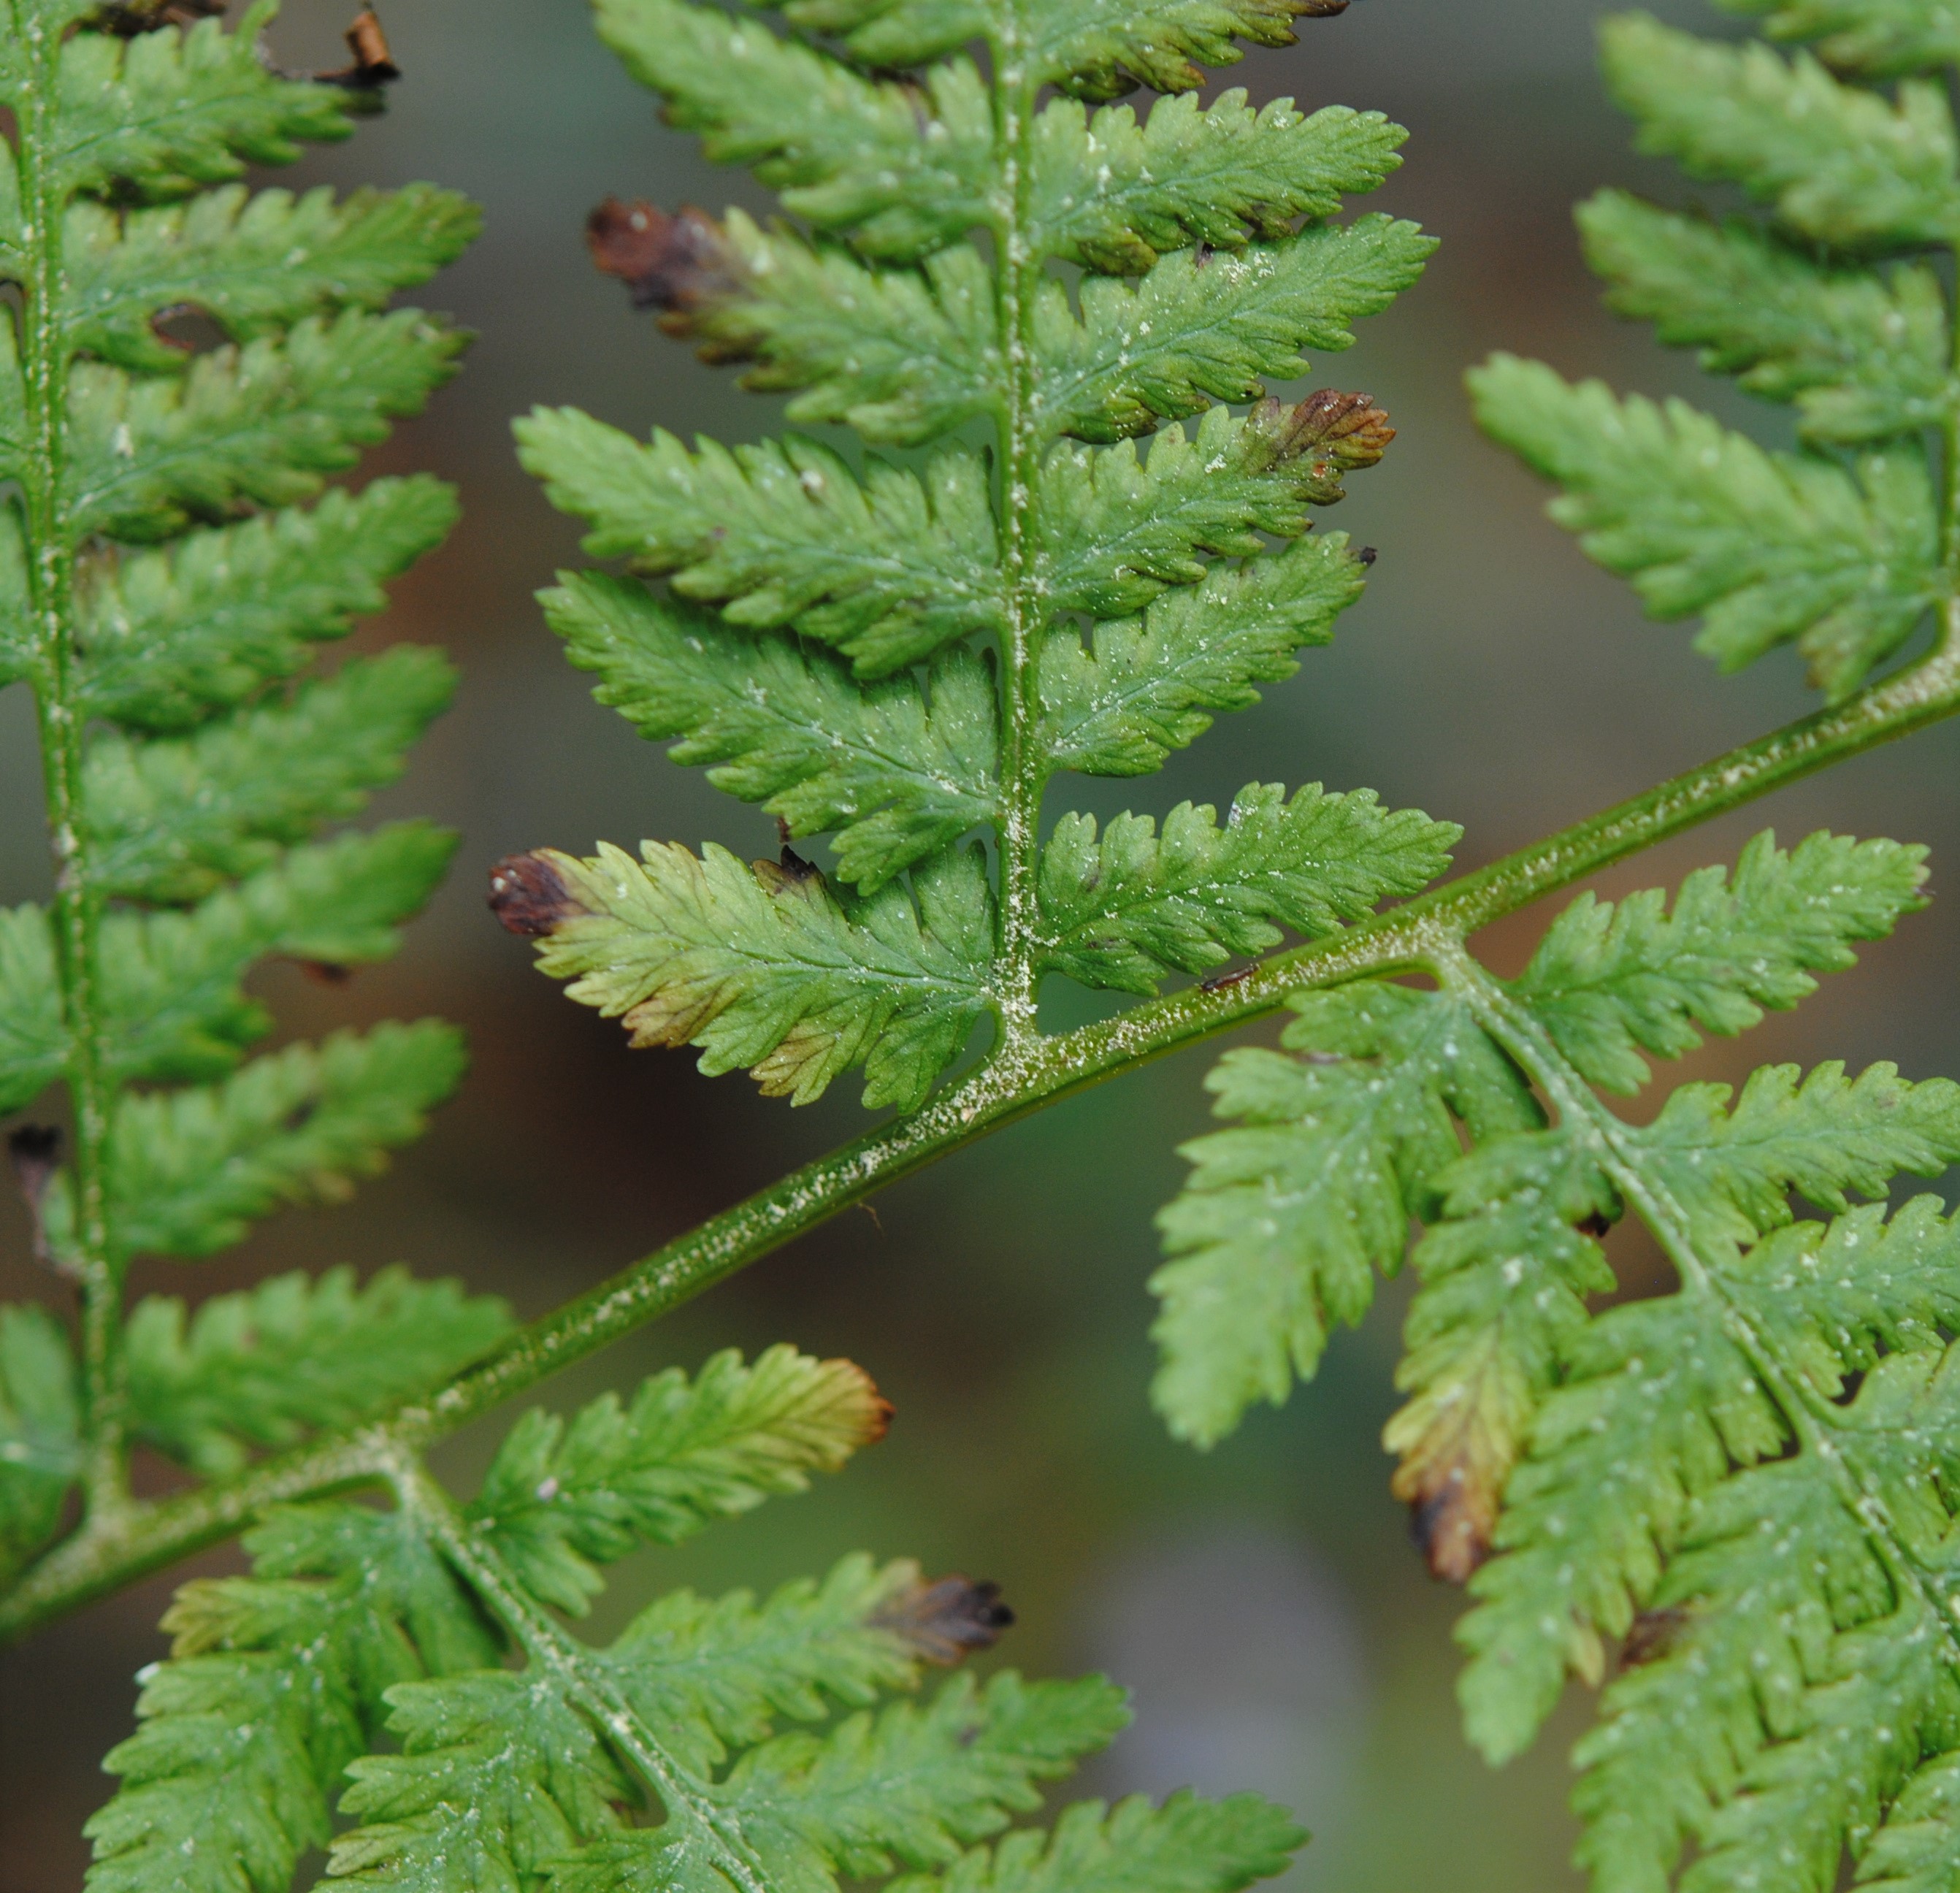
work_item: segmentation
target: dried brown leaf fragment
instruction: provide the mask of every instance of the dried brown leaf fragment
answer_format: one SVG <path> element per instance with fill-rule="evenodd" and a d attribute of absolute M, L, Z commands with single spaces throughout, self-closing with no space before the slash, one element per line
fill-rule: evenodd
<path fill-rule="evenodd" d="M 644 200 L 628 203 L 609 196 L 588 215 L 587 239 L 596 267 L 628 284 L 635 307 L 663 310 L 661 326 L 671 334 L 687 335 L 698 312 L 737 294 L 743 284 L 740 264 L 713 218 L 697 208 L 685 205 L 671 215 Z"/>
<path fill-rule="evenodd" d="M 963 1574 L 956 1573 L 917 1586 L 881 1607 L 870 1622 L 902 1637 L 925 1661 L 943 1666 L 954 1666 L 971 1651 L 991 1647 L 1015 1621 L 1013 1611 L 1001 1602 L 998 1583 L 969 1580 Z"/>
<path fill-rule="evenodd" d="M 494 864 L 490 870 L 488 905 L 501 925 L 515 934 L 533 937 L 548 935 L 567 921 L 590 912 L 572 892 L 557 868 L 542 851 L 508 855 Z"/>

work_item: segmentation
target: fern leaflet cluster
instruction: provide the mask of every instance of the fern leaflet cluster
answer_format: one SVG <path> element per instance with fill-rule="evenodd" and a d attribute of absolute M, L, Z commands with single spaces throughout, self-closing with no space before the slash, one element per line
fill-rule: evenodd
<path fill-rule="evenodd" d="M 768 1092 L 803 1102 L 861 1066 L 867 1106 L 915 1109 L 985 1020 L 1001 1061 L 1032 1044 L 1039 985 L 1049 975 L 1133 993 L 1348 922 L 1435 878 L 1458 831 L 1357 792 L 1251 784 L 1226 813 L 1185 803 L 1166 814 L 1044 819 L 1045 790 L 1058 775 L 1142 775 L 1293 670 L 1360 591 L 1366 557 L 1309 523 L 1392 437 L 1370 398 L 1324 388 L 1291 406 L 1265 396 L 1264 378 L 1296 377 L 1417 277 L 1431 243 L 1410 224 L 1340 212 L 1393 169 L 1403 134 L 1379 114 L 1188 95 L 1244 39 L 1282 43 L 1296 16 L 1338 9 L 1297 0 L 1113 10 L 1099 4 L 781 7 L 783 26 L 688 0 L 603 0 L 600 34 L 715 157 L 751 165 L 794 222 L 606 201 L 590 222 L 595 259 L 711 361 L 747 362 L 744 386 L 789 392 L 791 422 L 847 425 L 877 452 L 851 457 L 806 434 L 732 449 L 657 432 L 644 444 L 575 410 L 539 410 L 518 427 L 521 456 L 558 505 L 590 522 L 587 549 L 633 574 L 569 574 L 543 599 L 548 618 L 605 702 L 784 828 L 779 861 L 658 841 L 581 860 L 546 849 L 499 865 L 492 900 L 576 998 L 623 1020 L 637 1045 L 695 1045 L 708 1072 L 746 1067 Z M 1102 103 L 1141 83 L 1166 94 L 1147 110 Z M 829 838 L 828 873 L 788 846 L 813 834 Z"/>
<path fill-rule="evenodd" d="M 355 1421 L 457 1370 L 505 1331 L 499 1304 L 400 1277 L 288 1279 L 206 1303 L 189 1326 L 176 1300 L 152 1297 L 123 1316 L 122 1284 L 135 1257 L 209 1255 L 285 1203 L 333 1199 L 415 1134 L 461 1071 L 458 1036 L 431 1020 L 247 1055 L 272 1022 L 241 981 L 270 955 L 342 969 L 385 958 L 444 870 L 454 838 L 421 821 L 343 830 L 450 697 L 453 676 L 439 652 L 403 645 L 307 675 L 314 651 L 383 605 L 383 585 L 444 539 L 456 514 L 450 492 L 424 476 L 326 486 L 450 377 L 463 338 L 437 319 L 388 305 L 462 250 L 477 221 L 464 199 L 424 185 L 390 192 L 250 190 L 240 174 L 347 133 L 357 91 L 277 74 L 259 44 L 273 8 L 186 26 L 138 11 L 99 19 L 70 0 L 14 0 L 0 43 L 0 94 L 13 130 L 0 147 L 0 275 L 19 295 L 0 339 L 0 684 L 23 683 L 37 702 L 55 876 L 52 900 L 0 914 L 0 1112 L 16 1112 L 65 1086 L 74 1128 L 65 1164 L 52 1129 L 22 1125 L 11 1144 L 44 1261 L 79 1286 L 79 1347 L 41 1309 L 7 1310 L 0 1399 L 0 1569 L 10 1573 L 52 1536 L 76 1482 L 97 1526 L 125 1505 L 127 1449 L 140 1441 L 208 1475 L 236 1470 L 253 1450 Z"/>
<path fill-rule="evenodd" d="M 1470 1586 L 1461 1696 L 1472 1742 L 1497 1761 L 1525 1747 L 1573 1675 L 1604 1688 L 1600 1723 L 1579 1745 L 1581 1863 L 1608 1893 L 1742 1887 L 1825 1893 L 1851 1861 L 1860 1883 L 1904 1889 L 1945 1885 L 1960 1856 L 1955 1796 L 1960 1424 L 1949 1338 L 1960 1324 L 1960 1238 L 1936 1198 L 1889 1202 L 1897 1178 L 1939 1176 L 1960 1156 L 1960 1085 L 1873 1067 L 1764 1066 L 1741 1086 L 1684 1083 L 1637 1127 L 1604 1102 L 1645 1087 L 1650 1066 L 1793 1005 L 1920 902 L 1923 850 L 1816 834 L 1786 854 L 1761 835 L 1736 864 L 1610 905 L 1586 894 L 1556 919 L 1519 978 L 1494 978 L 1446 931 L 1414 957 L 1430 985 L 1365 982 L 1296 995 L 1282 1051 L 1231 1051 L 1209 1081 L 1233 1127 L 1197 1141 L 1185 1191 L 1165 1212 L 1158 1401 L 1175 1432 L 1208 1445 L 1315 1367 L 1334 1322 L 1357 1321 L 1408 1249 L 1418 1280 L 1388 1443 L 1433 1569 Z M 1960 593 L 1953 319 L 1933 256 L 1960 234 L 1960 156 L 1937 66 L 1955 51 L 1939 7 L 1761 2 L 1739 6 L 1799 49 L 1704 41 L 1631 14 L 1603 30 L 1607 79 L 1651 151 L 1742 191 L 1768 214 L 1716 220 L 1607 191 L 1580 209 L 1580 233 L 1615 306 L 1798 416 L 1799 447 L 1771 452 L 1678 400 L 1658 405 L 1500 355 L 1470 377 L 1483 425 L 1561 488 L 1551 514 L 1662 618 L 1701 616 L 1699 647 L 1729 670 L 1788 642 L 1831 702 L 1846 702 Z M 1599 1309 L 1618 1284 L 1601 1239 L 1626 1214 L 1643 1222 L 1679 1277 L 1674 1293 Z"/>
<path fill-rule="evenodd" d="M 724 1354 L 692 1380 L 672 1370 L 644 1383 L 629 1406 L 606 1395 L 570 1421 L 533 1411 L 508 1433 L 474 1502 L 460 1507 L 415 1466 L 400 1468 L 393 1510 L 332 1500 L 275 1513 L 249 1536 L 252 1574 L 186 1585 L 166 1619 L 175 1650 L 146 1677 L 138 1732 L 109 1758 L 123 1786 L 91 1825 L 98 1852 L 91 1893 L 285 1889 L 304 1852 L 332 1843 L 326 1886 L 415 1888 L 417 1893 L 587 1893 L 657 1885 L 708 1892 L 873 1882 L 927 1890 L 1160 1886 L 1169 1893 L 1227 1893 L 1281 1869 L 1303 1837 L 1282 1811 L 1252 1796 L 1074 1806 L 1049 1834 L 1025 1828 L 984 1845 L 1041 1800 L 1041 1786 L 1115 1734 L 1127 1719 L 1121 1693 L 1099 1678 L 1068 1684 L 958 1675 L 916 1701 L 924 1674 L 991 1645 L 1012 1619 L 992 1586 L 858 1555 L 766 1597 L 667 1593 L 602 1649 L 574 1637 L 548 1606 L 581 1614 L 603 1582 L 599 1567 L 644 1543 L 671 1545 L 837 1467 L 884 1432 L 890 1411 L 859 1369 L 775 1347 L 750 1364 Z"/>

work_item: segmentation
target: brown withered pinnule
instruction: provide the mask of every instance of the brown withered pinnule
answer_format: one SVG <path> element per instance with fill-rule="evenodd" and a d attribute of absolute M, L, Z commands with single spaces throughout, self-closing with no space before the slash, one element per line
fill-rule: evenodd
<path fill-rule="evenodd" d="M 1013 1611 L 1000 1600 L 1000 1586 L 990 1581 L 975 1581 L 956 1573 L 929 1583 L 921 1583 L 880 1609 L 870 1621 L 901 1637 L 927 1661 L 947 1667 L 958 1663 L 969 1652 L 991 1647 L 1015 1621 Z"/>
<path fill-rule="evenodd" d="M 549 934 L 567 920 L 584 915 L 588 911 L 571 892 L 556 868 L 540 854 L 534 852 L 508 855 L 494 864 L 490 871 L 488 905 L 501 924 L 514 934 L 533 937 Z"/>

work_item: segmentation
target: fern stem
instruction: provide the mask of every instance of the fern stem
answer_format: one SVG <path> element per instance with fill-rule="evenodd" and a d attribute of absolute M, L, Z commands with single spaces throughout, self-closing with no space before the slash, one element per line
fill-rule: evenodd
<path fill-rule="evenodd" d="M 384 1482 L 399 1452 L 419 1450 L 556 1372 L 674 1308 L 886 1185 L 1046 1105 L 1273 1011 L 1292 993 L 1367 975 L 1429 967 L 1480 927 L 1640 851 L 1824 768 L 1960 711 L 1960 647 L 1949 637 L 1930 657 L 1839 705 L 1790 724 L 1386 913 L 1266 960 L 1239 985 L 1213 994 L 1196 986 L 1064 1036 L 1037 1041 L 1021 1060 L 990 1064 L 913 1114 L 880 1125 L 717 1216 L 521 1331 L 495 1354 L 439 1391 L 353 1434 L 331 1436 L 266 1459 L 237 1478 L 132 1510 L 58 1545 L 0 1600 L 0 1637 L 15 1637 L 237 1530 L 269 1506 L 351 1485 Z"/>
<path fill-rule="evenodd" d="M 66 488 L 68 369 L 59 307 L 62 291 L 63 197 L 50 168 L 59 39 L 42 10 L 15 7 L 12 27 L 33 70 L 17 128 L 19 186 L 27 236 L 20 334 L 27 445 L 21 485 L 29 544 L 27 598 L 36 634 L 35 695 L 55 885 L 52 915 L 68 1049 L 67 1077 L 75 1122 L 71 1169 L 75 1199 L 73 1253 L 62 1258 L 78 1280 L 88 1457 L 84 1483 L 90 1513 L 116 1511 L 128 1502 L 118 1345 L 122 1288 L 113 1259 L 107 1182 L 113 1096 L 103 1057 L 99 940 L 101 902 L 91 873 L 88 829 L 83 807 L 84 728 L 75 708 L 74 537 Z"/>
<path fill-rule="evenodd" d="M 1042 272 L 1041 259 L 1029 254 L 1025 237 L 1030 166 L 1028 146 L 1036 89 L 1026 82 L 1019 18 L 1011 8 L 993 51 L 996 135 L 1003 154 L 1004 197 L 995 224 L 997 334 L 1005 371 L 1006 402 L 998 419 L 1002 472 L 1000 498 L 1007 619 L 1001 651 L 1001 949 L 997 971 L 1005 1050 L 1017 1051 L 1032 1042 L 1036 1029 L 1036 940 L 1039 924 L 1036 883 L 1042 781 L 1033 746 L 1036 639 L 1044 617 L 1032 565 L 1032 527 L 1040 466 L 1034 415 L 1037 361 L 1032 332 L 1034 301 Z"/>

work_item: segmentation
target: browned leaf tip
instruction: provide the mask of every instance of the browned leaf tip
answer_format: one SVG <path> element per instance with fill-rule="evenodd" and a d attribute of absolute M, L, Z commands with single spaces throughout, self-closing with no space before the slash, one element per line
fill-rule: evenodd
<path fill-rule="evenodd" d="M 1397 1496 L 1408 1497 L 1411 1506 L 1411 1538 L 1424 1554 L 1433 1575 L 1446 1582 L 1464 1584 L 1490 1554 L 1496 1507 L 1468 1479 L 1461 1464 L 1451 1466 L 1439 1480 L 1425 1480 L 1413 1495 L 1398 1484 Z"/>
<path fill-rule="evenodd" d="M 98 30 L 130 39 L 167 27 L 188 28 L 201 19 L 220 16 L 226 11 L 227 0 L 118 0 L 118 3 L 107 5 L 91 17 L 90 24 Z"/>
<path fill-rule="evenodd" d="M 1258 412 L 1259 423 L 1273 440 L 1279 458 L 1312 457 L 1346 471 L 1378 463 L 1395 434 L 1386 413 L 1368 393 L 1325 389 L 1313 391 L 1290 411 L 1274 402 L 1262 402 Z"/>
<path fill-rule="evenodd" d="M 542 854 L 534 852 L 508 856 L 494 864 L 490 871 L 488 905 L 504 928 L 521 936 L 537 937 L 552 934 L 561 924 L 589 912 L 573 894 L 555 867 Z"/>
<path fill-rule="evenodd" d="M 387 37 L 377 15 L 371 8 L 363 8 L 343 36 L 353 56 L 353 63 L 347 67 L 311 75 L 317 83 L 339 86 L 352 91 L 374 91 L 399 78 L 402 74 L 393 59 Z"/>
<path fill-rule="evenodd" d="M 59 1163 L 64 1135 L 58 1127 L 30 1124 L 18 1127 L 8 1136 L 8 1153 L 19 1188 L 31 1206 L 37 1208 Z"/>
<path fill-rule="evenodd" d="M 57 1172 L 63 1144 L 63 1134 L 58 1127 L 30 1124 L 17 1127 L 8 1137 L 8 1153 L 19 1187 L 30 1211 L 33 1225 L 33 1249 L 37 1259 L 52 1265 L 55 1260 L 46 1238 L 43 1208 L 46 1193 Z"/>
<path fill-rule="evenodd" d="M 991 1647 L 1015 1621 L 1013 1611 L 1000 1601 L 1000 1586 L 988 1581 L 973 1581 L 957 1573 L 931 1583 L 918 1584 L 880 1608 L 869 1621 L 873 1627 L 890 1631 L 901 1637 L 925 1661 L 943 1666 L 954 1666 L 971 1651 Z"/>
<path fill-rule="evenodd" d="M 740 285 L 740 266 L 713 219 L 698 208 L 686 205 L 670 215 L 644 200 L 628 204 L 610 196 L 590 214 L 586 227 L 588 246 L 597 269 L 628 284 L 635 307 L 658 308 L 667 313 L 663 326 L 673 332 L 684 332 L 695 313 L 737 292 Z"/>
<path fill-rule="evenodd" d="M 1643 1611 L 1634 1618 L 1621 1649 L 1621 1660 L 1623 1667 L 1636 1667 L 1666 1655 L 1688 1623 L 1688 1612 L 1678 1607 L 1669 1606 Z"/>
<path fill-rule="evenodd" d="M 310 980 L 323 985 L 338 986 L 350 982 L 354 975 L 354 969 L 347 965 L 313 959 L 303 959 L 298 962 L 302 972 Z"/>

